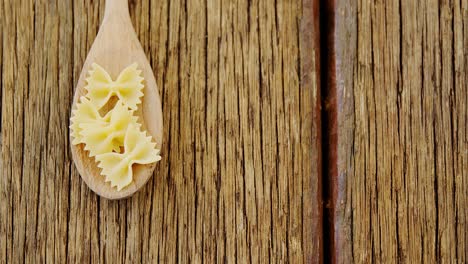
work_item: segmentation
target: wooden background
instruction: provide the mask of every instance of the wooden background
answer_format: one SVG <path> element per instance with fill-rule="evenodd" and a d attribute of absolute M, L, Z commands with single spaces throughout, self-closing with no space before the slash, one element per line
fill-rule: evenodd
<path fill-rule="evenodd" d="M 331 61 L 328 70 L 330 86 L 337 89 L 327 97 L 331 104 L 329 112 L 335 126 L 331 141 L 336 143 L 331 151 L 330 175 L 335 183 L 332 187 L 333 209 L 331 214 L 333 230 L 333 248 L 332 255 L 337 263 L 468 263 L 468 51 L 468 1 L 463 0 L 359 1 L 336 0 L 333 7 L 330 0 L 328 9 L 336 11 L 328 17 L 332 42 Z"/>
<path fill-rule="evenodd" d="M 104 12 L 104 1 L 40 0 L 0 0 L 1 119 L 0 240 L 0 262 L 107 262 L 111 263 L 192 262 L 296 262 L 370 263 L 374 262 L 433 263 L 466 263 L 468 259 L 468 135 L 468 75 L 468 2 L 463 0 L 321 1 L 323 50 L 318 49 L 318 1 L 314 0 L 184 0 L 130 0 L 130 10 L 135 28 L 153 68 L 163 102 L 164 128 L 163 160 L 158 164 L 154 175 L 143 190 L 130 199 L 119 201 L 100 199 L 85 186 L 70 159 L 68 122 L 72 96 L 83 62 L 96 34 Z M 325 220 L 322 224 L 322 179 Z M 322 90 L 318 73 L 320 62 L 322 70 Z M 324 113 L 320 114 L 321 96 Z"/>
<path fill-rule="evenodd" d="M 0 190 L 0 262 L 56 263 L 61 262 L 142 263 L 235 262 L 316 262 L 321 258 L 320 148 L 318 75 L 316 77 L 317 35 L 317 6 L 310 1 L 213 0 L 205 1 L 182 0 L 130 1 L 131 16 L 138 35 L 153 68 L 163 103 L 164 131 L 162 159 L 149 183 L 132 198 L 120 201 L 101 199 L 89 190 L 78 174 L 71 160 L 68 124 L 72 95 L 87 53 L 95 37 L 104 12 L 104 1 L 36 0 L 0 0 L 1 49 L 1 144 L 2 154 Z"/>

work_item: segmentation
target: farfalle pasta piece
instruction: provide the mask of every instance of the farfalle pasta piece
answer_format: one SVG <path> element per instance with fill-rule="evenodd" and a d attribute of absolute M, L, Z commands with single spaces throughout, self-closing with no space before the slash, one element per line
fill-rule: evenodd
<path fill-rule="evenodd" d="M 72 113 L 70 129 L 71 129 L 71 134 L 73 138 L 72 144 L 76 145 L 79 144 L 84 143 L 82 138 L 80 124 L 88 123 L 91 122 L 95 124 L 106 124 L 109 120 L 109 115 L 102 117 L 99 113 L 98 109 L 95 104 L 93 104 L 90 100 L 83 96 L 82 96 L 79 103 L 77 105 L 76 109 L 73 110 Z"/>
<path fill-rule="evenodd" d="M 98 108 L 104 106 L 112 96 L 116 96 L 129 108 L 133 110 L 137 109 L 137 105 L 141 102 L 141 98 L 143 94 L 142 90 L 144 86 L 142 82 L 144 78 L 141 75 L 141 70 L 137 70 L 137 64 L 135 63 L 129 66 L 123 70 L 115 81 L 113 81 L 109 74 L 100 66 L 93 62 L 92 68 L 89 72 L 89 76 L 86 80 L 88 84 L 84 87 L 88 92 L 86 96 L 97 105 Z"/>
<path fill-rule="evenodd" d="M 85 145 L 85 150 L 89 150 L 89 156 L 91 157 L 108 152 L 116 151 L 120 152 L 120 147 L 124 145 L 124 140 L 127 127 L 131 124 L 137 127 L 141 126 L 137 122 L 137 117 L 133 115 L 133 111 L 130 110 L 119 101 L 116 104 L 112 110 L 108 112 L 109 118 L 108 122 L 93 122 L 81 123 L 79 126 L 81 130 L 82 140 Z"/>
<path fill-rule="evenodd" d="M 132 182 L 133 178 L 132 164 L 149 164 L 160 160 L 159 151 L 156 147 L 156 144 L 151 141 L 151 137 L 147 137 L 145 133 L 140 131 L 134 124 L 130 124 L 125 134 L 124 147 L 124 153 L 108 153 L 97 155 L 96 158 L 98 165 L 102 170 L 101 174 L 105 177 L 105 182 L 110 182 L 112 187 L 116 186 L 119 191 Z"/>

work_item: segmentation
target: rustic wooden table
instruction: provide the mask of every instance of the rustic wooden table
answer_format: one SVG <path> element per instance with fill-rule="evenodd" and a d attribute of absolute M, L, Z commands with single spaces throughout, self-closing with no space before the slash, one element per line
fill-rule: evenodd
<path fill-rule="evenodd" d="M 95 37 L 104 12 L 104 0 L 21 0 L 0 0 L 1 159 L 0 168 L 0 262 L 57 263 L 155 263 L 223 262 L 256 263 L 385 262 L 426 263 L 447 262 L 464 263 L 468 262 L 468 138 L 467 134 L 468 112 L 468 2 L 463 0 L 375 1 L 323 1 L 319 8 L 319 0 L 206 0 L 130 0 L 130 12 L 137 33 L 153 68 L 163 105 L 164 130 L 162 158 L 152 178 L 140 192 L 127 200 L 113 201 L 100 198 L 90 191 L 78 174 L 71 160 L 68 124 L 73 92 L 87 53 Z M 319 13 L 323 24 L 319 30 Z"/>
<path fill-rule="evenodd" d="M 334 9 L 334 53 L 328 73 L 334 84 L 334 92 L 328 96 L 332 102 L 331 113 L 336 129 L 331 141 L 335 146 L 329 156 L 333 162 L 329 167 L 335 172 L 332 190 L 333 209 L 329 215 L 334 226 L 332 255 L 338 263 L 381 263 L 392 262 L 415 263 L 468 263 L 468 32 L 468 0 L 443 1 L 426 0 L 416 1 L 361 1 L 351 4 L 346 1 L 337 0 Z"/>

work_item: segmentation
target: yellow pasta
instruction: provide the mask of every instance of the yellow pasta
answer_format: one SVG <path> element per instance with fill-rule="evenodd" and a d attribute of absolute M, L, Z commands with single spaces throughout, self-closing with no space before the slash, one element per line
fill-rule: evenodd
<path fill-rule="evenodd" d="M 94 157 L 98 163 L 98 167 L 102 169 L 101 174 L 105 176 L 105 181 L 110 182 L 112 187 L 116 186 L 119 191 L 133 181 L 133 164 L 149 164 L 160 160 L 159 151 L 151 140 L 151 136 L 146 136 L 145 132 L 140 131 L 141 126 L 138 122 L 138 118 L 133 115 L 141 101 L 143 87 L 141 73 L 136 63 L 127 67 L 121 72 L 116 81 L 113 81 L 107 72 L 97 64 L 93 64 L 86 85 L 87 94 L 81 97 L 77 106 L 72 112 L 71 123 L 70 127 L 74 145 L 84 144 L 84 150 L 89 151 L 89 156 Z M 113 108 L 102 117 L 100 110 L 114 95 L 118 99 Z"/>
<path fill-rule="evenodd" d="M 76 145 L 82 143 L 84 143 L 82 138 L 80 124 L 88 123 L 91 122 L 95 124 L 104 124 L 109 121 L 110 114 L 103 117 L 100 115 L 98 110 L 94 104 L 90 100 L 83 96 L 80 99 L 80 103 L 77 104 L 77 108 L 72 111 L 71 123 L 70 127 L 71 131 L 71 134 L 73 138 L 72 144 Z"/>
<path fill-rule="evenodd" d="M 119 191 L 132 182 L 133 177 L 132 164 L 149 164 L 160 160 L 159 152 L 156 148 L 156 144 L 151 141 L 151 137 L 146 136 L 145 132 L 141 132 L 137 126 L 130 124 L 126 131 L 124 142 L 124 153 L 108 153 L 97 155 L 96 158 L 98 165 L 102 170 L 101 174 L 105 177 L 105 182 L 110 182 L 112 187 L 116 186 Z"/>
<path fill-rule="evenodd" d="M 112 96 L 117 96 L 121 102 L 133 110 L 137 109 L 137 105 L 141 102 L 140 98 L 143 94 L 142 90 L 144 86 L 142 85 L 143 78 L 141 75 L 141 70 L 137 70 L 137 64 L 135 63 L 129 66 L 123 70 L 115 81 L 113 81 L 109 74 L 100 66 L 93 62 L 92 68 L 89 72 L 89 76 L 86 80 L 88 84 L 84 87 L 88 92 L 86 96 L 99 108 L 105 105 Z"/>
<path fill-rule="evenodd" d="M 92 157 L 99 154 L 115 151 L 120 151 L 120 147 L 124 145 L 124 141 L 125 133 L 129 124 L 133 124 L 138 127 L 137 118 L 133 115 L 133 111 L 126 109 L 128 108 L 119 101 L 118 101 L 112 110 L 108 112 L 109 117 L 107 122 L 88 122 L 79 124 L 79 128 L 81 129 L 82 141 L 85 145 L 85 150 L 89 150 L 89 156 Z"/>

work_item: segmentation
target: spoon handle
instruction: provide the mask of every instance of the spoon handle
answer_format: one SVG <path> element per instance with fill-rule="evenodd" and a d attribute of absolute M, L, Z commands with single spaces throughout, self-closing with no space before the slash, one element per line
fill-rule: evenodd
<path fill-rule="evenodd" d="M 104 17 L 103 22 L 104 22 L 116 19 L 120 20 L 125 19 L 126 21 L 126 19 L 130 20 L 128 5 L 128 0 L 106 0 Z"/>

